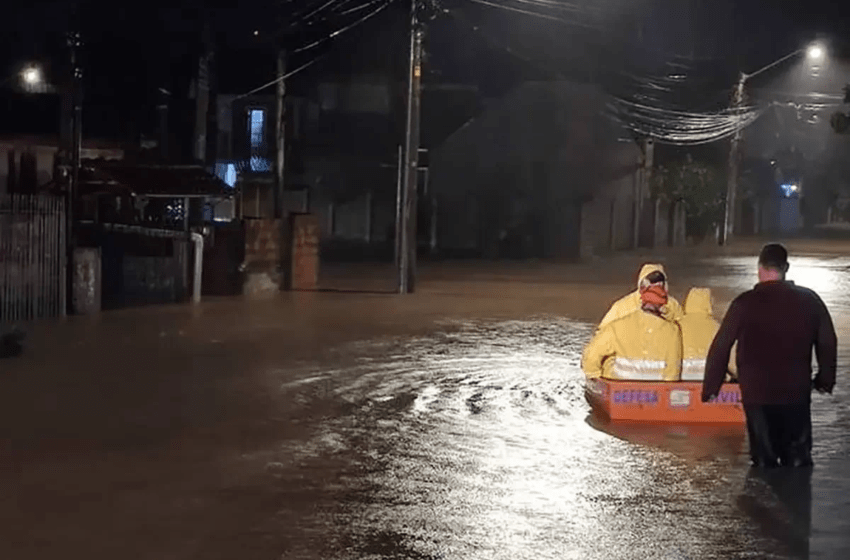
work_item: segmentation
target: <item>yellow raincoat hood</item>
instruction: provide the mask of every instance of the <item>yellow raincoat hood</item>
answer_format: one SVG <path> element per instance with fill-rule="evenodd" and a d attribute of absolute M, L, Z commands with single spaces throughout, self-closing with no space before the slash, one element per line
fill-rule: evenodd
<path fill-rule="evenodd" d="M 666 272 L 663 266 L 664 265 L 652 263 L 648 263 L 643 265 L 639 273 L 637 283 L 637 287 L 639 291 L 642 281 L 653 272 L 660 272 L 664 275 L 666 280 Z M 667 283 L 665 279 L 665 289 L 667 289 Z"/>
<path fill-rule="evenodd" d="M 685 314 L 706 315 L 713 318 L 712 297 L 710 289 L 706 288 L 694 288 L 690 290 L 685 301 Z"/>
<path fill-rule="evenodd" d="M 657 271 L 663 273 L 667 278 L 667 275 L 663 265 L 655 263 L 649 263 L 643 265 L 638 275 L 636 290 L 614 302 L 609 310 L 600 322 L 597 329 L 601 328 L 612 321 L 624 317 L 633 312 L 641 309 L 641 305 L 640 286 L 643 279 L 650 274 Z M 662 314 L 667 320 L 677 322 L 682 317 L 683 312 L 679 302 L 668 293 L 668 303 L 662 309 Z M 665 289 L 669 290 L 668 282 L 665 280 Z"/>
<path fill-rule="evenodd" d="M 719 322 L 713 317 L 712 298 L 711 290 L 707 288 L 692 288 L 685 300 L 685 315 L 679 322 L 682 334 L 683 350 L 682 380 L 689 381 L 700 381 L 704 378 L 705 360 L 711 345 L 720 327 Z M 729 371 L 735 373 L 734 351 L 729 366 Z"/>

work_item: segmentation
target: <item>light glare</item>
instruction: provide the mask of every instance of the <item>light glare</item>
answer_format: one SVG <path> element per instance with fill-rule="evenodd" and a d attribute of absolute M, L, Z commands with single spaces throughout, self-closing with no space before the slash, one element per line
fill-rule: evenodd
<path fill-rule="evenodd" d="M 35 67 L 29 67 L 23 71 L 22 75 L 24 82 L 30 85 L 35 85 L 41 83 L 41 73 L 39 69 Z"/>
<path fill-rule="evenodd" d="M 808 50 L 808 58 L 815 60 L 819 60 L 823 58 L 824 54 L 824 49 L 819 45 L 811 45 Z"/>

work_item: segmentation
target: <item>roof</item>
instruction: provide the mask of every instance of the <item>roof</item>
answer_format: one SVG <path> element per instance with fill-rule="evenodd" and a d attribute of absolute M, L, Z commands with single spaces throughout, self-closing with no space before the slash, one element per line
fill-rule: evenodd
<path fill-rule="evenodd" d="M 80 179 L 80 194 L 105 193 L 128 196 L 173 197 L 225 197 L 232 196 L 235 190 L 200 165 L 165 165 L 130 163 L 123 161 L 85 160 L 82 165 Z"/>

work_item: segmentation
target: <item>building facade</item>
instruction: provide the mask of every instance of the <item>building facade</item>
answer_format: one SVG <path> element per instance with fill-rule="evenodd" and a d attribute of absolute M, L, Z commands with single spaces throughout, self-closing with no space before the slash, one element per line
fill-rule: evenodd
<path fill-rule="evenodd" d="M 636 200 L 649 196 L 643 180 L 644 153 L 628 133 L 605 116 L 606 95 L 597 87 L 566 82 L 525 82 L 503 98 L 488 104 L 480 116 L 468 122 L 431 155 L 430 186 L 438 202 L 437 228 L 440 248 L 450 252 L 500 257 L 586 258 L 635 245 Z M 677 217 L 681 212 L 662 209 L 647 199 L 642 205 L 642 220 L 650 227 L 649 244 L 666 244 L 682 238 L 681 227 L 673 227 L 667 216 Z"/>

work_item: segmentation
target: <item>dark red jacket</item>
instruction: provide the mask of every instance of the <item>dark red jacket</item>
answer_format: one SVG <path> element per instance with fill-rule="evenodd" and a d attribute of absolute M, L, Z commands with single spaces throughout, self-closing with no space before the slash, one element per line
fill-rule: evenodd
<path fill-rule="evenodd" d="M 702 396 L 704 400 L 718 393 L 724 380 L 731 349 L 737 339 L 738 345 L 736 359 L 743 404 L 786 404 L 810 402 L 812 386 L 812 349 L 814 348 L 818 363 L 818 373 L 815 379 L 816 386 L 830 392 L 835 385 L 837 350 L 837 340 L 830 314 L 820 297 L 814 291 L 795 285 L 791 280 L 759 283 L 754 289 L 739 295 L 732 303 L 711 346 L 707 358 Z"/>

